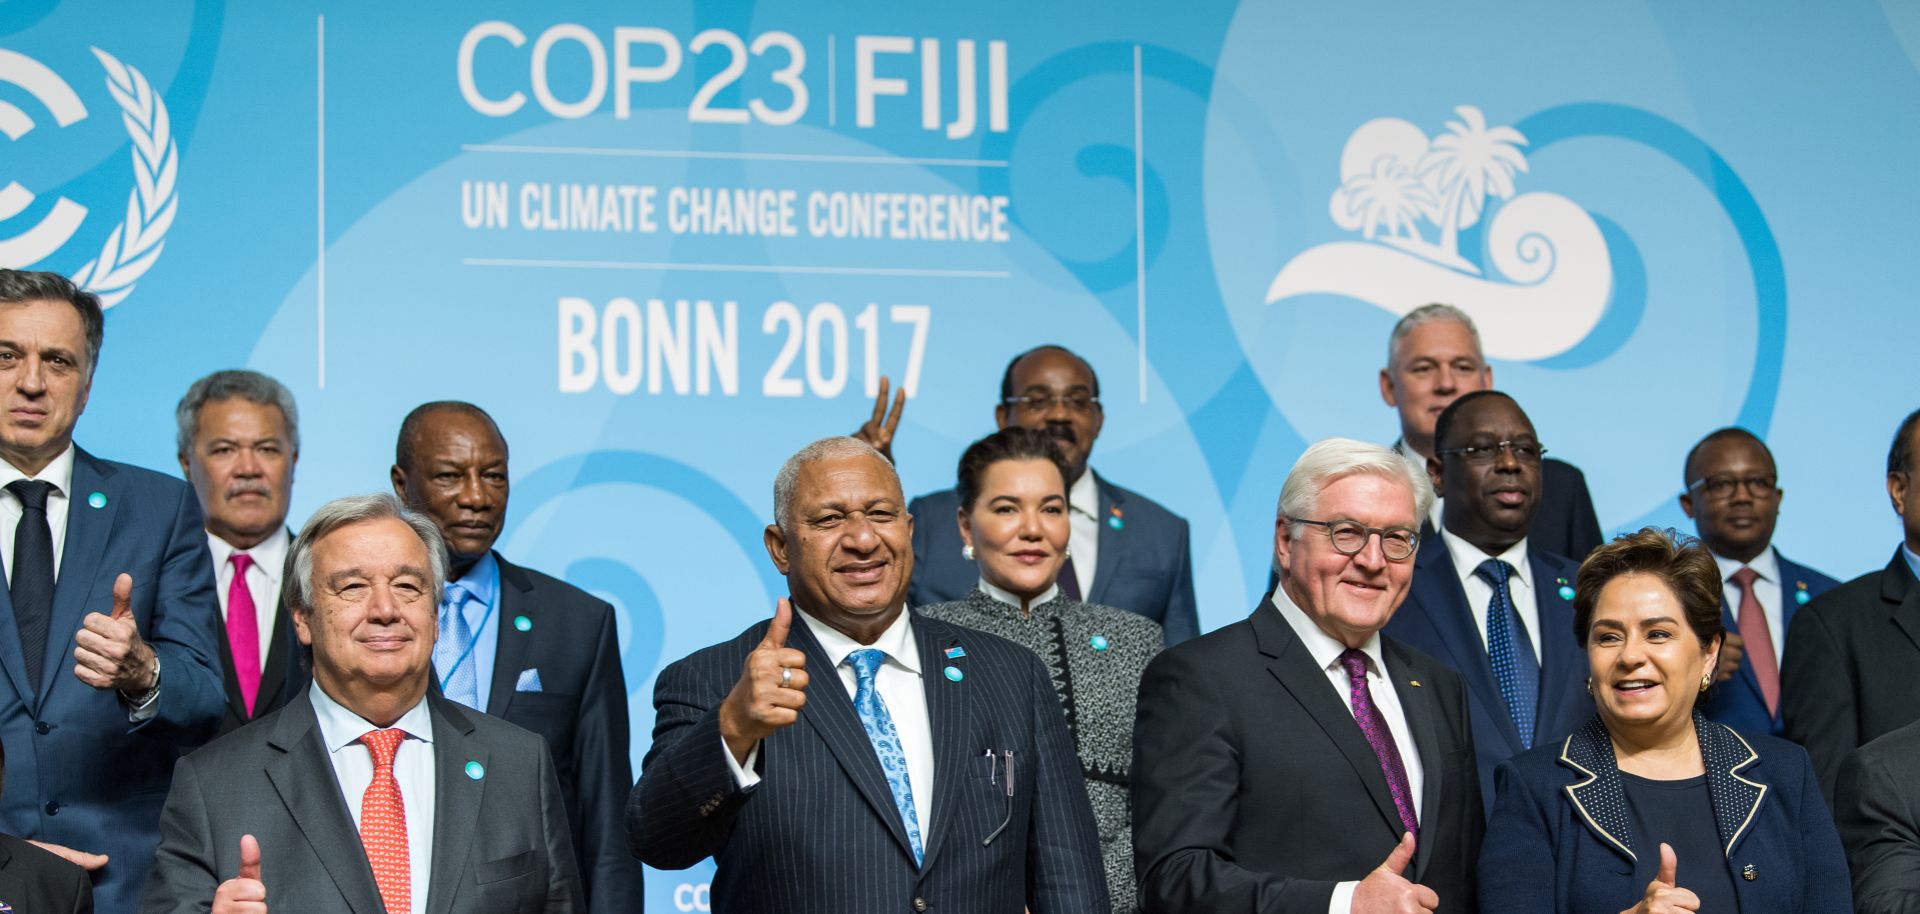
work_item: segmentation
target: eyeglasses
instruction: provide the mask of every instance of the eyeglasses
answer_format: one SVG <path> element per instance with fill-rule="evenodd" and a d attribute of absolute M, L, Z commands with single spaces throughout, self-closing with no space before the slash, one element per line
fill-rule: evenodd
<path fill-rule="evenodd" d="M 1503 451 L 1511 453 L 1519 462 L 1537 464 L 1548 451 L 1537 443 L 1527 442 L 1502 441 L 1489 444 L 1437 450 L 1436 454 L 1444 456 L 1457 455 L 1470 464 L 1487 464 L 1495 462 Z"/>
<path fill-rule="evenodd" d="M 1091 412 L 1099 407 L 1100 402 L 1098 397 L 1081 394 L 1072 394 L 1061 396 L 1043 394 L 1009 397 L 1004 402 L 1008 405 L 1034 415 L 1041 415 L 1051 412 L 1057 404 L 1064 404 L 1070 412 L 1085 414 Z"/>
<path fill-rule="evenodd" d="M 1763 499 L 1772 497 L 1778 494 L 1777 481 L 1774 477 L 1761 476 L 1738 478 L 1723 476 L 1715 476 L 1696 480 L 1688 486 L 1688 490 L 1702 492 L 1712 499 L 1721 500 L 1731 498 L 1735 493 L 1737 487 L 1742 486 L 1755 498 Z"/>
<path fill-rule="evenodd" d="M 1366 526 L 1354 521 L 1343 520 L 1321 521 L 1294 519 L 1298 523 L 1308 524 L 1325 528 L 1334 549 L 1343 555 L 1355 555 L 1362 551 L 1371 537 L 1377 534 L 1380 538 L 1383 557 L 1392 562 L 1405 562 L 1417 552 L 1419 536 L 1416 530 L 1400 527 L 1384 529 Z"/>

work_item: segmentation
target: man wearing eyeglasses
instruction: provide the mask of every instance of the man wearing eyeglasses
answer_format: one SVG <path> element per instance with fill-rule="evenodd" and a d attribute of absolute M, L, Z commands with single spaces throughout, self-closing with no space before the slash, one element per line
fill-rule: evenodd
<path fill-rule="evenodd" d="M 1187 521 L 1146 497 L 1105 480 L 1087 463 L 1104 421 L 1097 377 L 1088 362 L 1061 346 L 1043 345 L 1019 354 L 1007 365 L 994 415 L 997 427 L 1021 426 L 1051 433 L 1069 465 L 1070 553 L 1058 576 L 1062 592 L 1072 600 L 1115 607 L 1140 614 L 1161 624 L 1166 645 L 1175 644 L 1199 634 Z M 959 508 L 956 491 L 950 488 L 913 499 L 908 512 L 921 519 L 914 531 L 915 570 L 908 597 L 911 606 L 960 600 L 975 589 L 980 579 L 954 521 Z M 904 393 L 894 399 L 892 417 L 885 417 L 887 390 L 883 381 L 873 416 L 855 435 L 890 457 L 890 443 L 904 403 Z"/>
<path fill-rule="evenodd" d="M 1429 654 L 1458 672 L 1466 683 L 1482 799 L 1490 812 L 1493 795 L 1493 771 L 1500 762 L 1534 745 L 1560 740 L 1592 715 L 1592 702 L 1585 689 L 1589 665 L 1573 634 L 1572 586 L 1579 564 L 1532 544 L 1527 533 L 1540 499 L 1544 450 L 1527 415 L 1508 394 L 1490 390 L 1467 393 L 1454 400 L 1437 418 L 1435 455 L 1425 465 L 1438 493 L 1445 495 L 1440 532 L 1423 538 L 1407 603 L 1387 627 L 1388 634 Z"/>
<path fill-rule="evenodd" d="M 1387 447 L 1346 439 L 1328 439 L 1309 447 L 1290 472 L 1280 492 L 1273 543 L 1280 584 L 1251 616 L 1159 654 L 1144 673 L 1136 719 L 1132 781 L 1136 865 L 1144 914 L 1225 914 L 1229 912 L 1462 912 L 1475 910 L 1474 867 L 1484 828 L 1469 731 L 1467 699 L 1459 676 L 1426 655 L 1380 634 L 1407 594 L 1419 541 L 1418 526 L 1433 497 L 1430 483 L 1414 464 Z"/>
<path fill-rule="evenodd" d="M 1711 432 L 1691 449 L 1684 465 L 1684 488 L 1678 504 L 1695 523 L 1699 539 L 1713 553 L 1723 580 L 1723 617 L 1727 632 L 1719 657 L 1713 688 L 1703 709 L 1708 718 L 1751 733 L 1780 734 L 1780 666 L 1788 629 L 1799 607 L 1837 585 L 1833 578 L 1788 560 L 1771 545 L 1783 493 L 1777 484 L 1777 469 L 1769 448 L 1747 429 L 1729 427 Z"/>

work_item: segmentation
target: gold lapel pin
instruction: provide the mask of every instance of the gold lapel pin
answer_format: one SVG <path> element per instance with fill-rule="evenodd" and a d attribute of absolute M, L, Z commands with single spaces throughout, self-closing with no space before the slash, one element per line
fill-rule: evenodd
<path fill-rule="evenodd" d="M 1417 680 L 1410 680 L 1410 685 L 1413 687 L 1421 687 L 1421 683 Z"/>

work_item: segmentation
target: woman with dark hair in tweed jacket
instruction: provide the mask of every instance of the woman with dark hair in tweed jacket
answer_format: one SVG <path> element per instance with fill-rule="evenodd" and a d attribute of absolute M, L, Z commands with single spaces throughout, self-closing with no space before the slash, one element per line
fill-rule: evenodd
<path fill-rule="evenodd" d="M 1143 670 L 1162 647 L 1161 626 L 1135 613 L 1069 599 L 1057 584 L 1070 536 L 1066 464 L 1048 433 L 1012 426 L 973 443 L 962 456 L 958 469 L 959 525 L 967 556 L 978 563 L 982 581 L 964 600 L 917 608 L 923 615 L 1001 636 L 1034 651 L 1048 668 L 1076 745 L 1098 828 L 1110 892 L 1116 913 L 1138 909 L 1132 852 L 1129 785 L 1136 698 Z"/>

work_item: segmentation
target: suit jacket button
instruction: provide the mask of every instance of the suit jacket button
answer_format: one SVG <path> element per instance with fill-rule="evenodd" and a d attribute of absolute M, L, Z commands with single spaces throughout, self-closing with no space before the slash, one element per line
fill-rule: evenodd
<path fill-rule="evenodd" d="M 916 912 L 925 912 L 928 908 L 928 904 L 923 897 L 916 897 L 913 901 L 913 907 Z"/>
<path fill-rule="evenodd" d="M 56 801 L 48 801 L 45 805 L 45 810 L 48 815 L 56 815 L 61 807 L 60 803 Z"/>
<path fill-rule="evenodd" d="M 1758 876 L 1756 867 L 1751 864 L 1747 864 L 1742 869 L 1742 875 L 1743 879 L 1750 882 L 1757 880 Z"/>
<path fill-rule="evenodd" d="M 48 734 L 54 727 L 46 721 L 36 721 L 35 726 L 35 732 L 41 735 Z"/>

